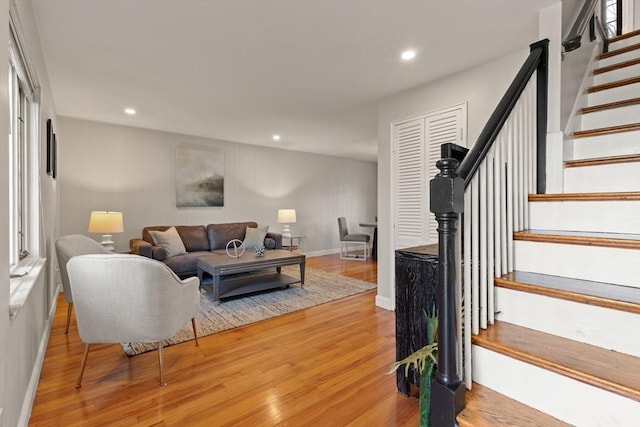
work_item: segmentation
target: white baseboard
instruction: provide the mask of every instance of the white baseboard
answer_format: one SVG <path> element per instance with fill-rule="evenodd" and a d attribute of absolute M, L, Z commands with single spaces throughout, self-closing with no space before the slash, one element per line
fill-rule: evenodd
<path fill-rule="evenodd" d="M 310 257 L 322 256 L 325 255 L 336 254 L 340 252 L 340 248 L 336 248 L 334 249 L 321 250 L 317 251 L 305 252 L 305 256 Z"/>
<path fill-rule="evenodd" d="M 382 296 L 380 295 L 376 295 L 375 302 L 376 306 L 391 311 L 395 311 L 395 304 L 393 300 L 391 298 Z"/>
<path fill-rule="evenodd" d="M 38 354 L 35 361 L 31 377 L 25 395 L 22 408 L 18 422 L 18 427 L 27 427 L 28 425 L 36 395 L 40 376 L 50 336 L 54 317 L 57 307 L 57 298 L 54 298 L 43 333 L 38 350 Z"/>

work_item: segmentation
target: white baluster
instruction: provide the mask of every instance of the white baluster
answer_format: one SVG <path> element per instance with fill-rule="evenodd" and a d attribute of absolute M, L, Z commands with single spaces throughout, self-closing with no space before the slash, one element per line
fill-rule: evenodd
<path fill-rule="evenodd" d="M 487 320 L 490 325 L 494 323 L 494 260 L 494 241 L 495 237 L 494 230 L 494 184 L 494 154 L 496 150 L 494 145 L 489 152 L 487 159 L 487 194 L 487 218 L 486 222 L 487 228 L 487 248 L 488 262 L 485 271 L 487 279 Z"/>
<path fill-rule="evenodd" d="M 479 305 L 479 267 L 480 262 L 479 255 L 479 209 L 478 186 L 479 175 L 475 174 L 471 182 L 471 219 L 472 223 L 471 228 L 472 235 L 471 242 L 472 247 L 471 249 L 472 259 L 471 257 L 472 275 L 472 326 L 474 335 L 479 333 L 479 316 L 480 312 Z"/>
<path fill-rule="evenodd" d="M 463 296 L 464 300 L 464 350 L 465 354 L 464 361 L 465 365 L 464 374 L 464 379 L 466 387 L 470 390 L 472 381 L 472 355 L 471 351 L 472 345 L 471 341 L 472 333 L 472 319 L 471 296 L 472 292 L 471 273 L 471 240 L 472 236 L 471 223 L 471 192 L 469 186 L 465 193 L 463 222 L 464 220 L 463 253 L 464 259 L 463 264 L 464 274 L 464 278 L 463 282 L 464 290 Z"/>
<path fill-rule="evenodd" d="M 486 189 L 487 189 L 486 171 L 487 163 L 486 157 L 478 169 L 479 183 L 479 234 L 479 280 L 479 292 L 480 326 L 483 330 L 487 328 L 487 278 L 486 272 L 487 266 L 487 197 Z"/>

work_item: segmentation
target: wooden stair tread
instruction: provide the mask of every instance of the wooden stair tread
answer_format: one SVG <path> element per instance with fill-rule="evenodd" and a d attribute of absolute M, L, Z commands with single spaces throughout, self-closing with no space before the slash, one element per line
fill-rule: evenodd
<path fill-rule="evenodd" d="M 630 154 L 628 155 L 614 156 L 582 159 L 570 160 L 564 161 L 564 168 L 578 167 L 597 166 L 612 164 L 639 162 L 640 160 L 640 154 Z"/>
<path fill-rule="evenodd" d="M 558 427 L 570 425 L 506 396 L 480 384 L 473 382 L 471 390 L 466 390 L 465 397 L 465 409 L 456 417 L 460 427 L 482 427 L 505 426 L 522 427 L 535 425 L 536 426 Z"/>
<path fill-rule="evenodd" d="M 640 35 L 640 29 L 636 29 L 636 30 L 631 31 L 621 35 L 617 35 L 610 38 L 609 39 L 609 43 L 614 43 L 614 42 L 633 37 L 637 35 Z"/>
<path fill-rule="evenodd" d="M 619 69 L 624 68 L 638 64 L 640 64 L 640 58 L 635 58 L 630 60 L 621 62 L 607 66 L 594 69 L 593 74 L 596 75 L 612 71 Z"/>
<path fill-rule="evenodd" d="M 640 130 L 640 123 L 632 123 L 628 124 L 606 127 L 587 130 L 577 131 L 573 133 L 573 138 L 580 138 L 611 134 L 616 133 L 626 132 Z"/>
<path fill-rule="evenodd" d="M 581 114 L 586 114 L 605 110 L 624 107 L 634 105 L 640 104 L 640 97 L 632 98 L 620 101 L 602 104 L 594 106 L 581 108 L 578 112 Z"/>
<path fill-rule="evenodd" d="M 640 49 L 640 43 L 636 43 L 636 44 L 631 45 L 618 49 L 613 50 L 599 55 L 597 58 L 599 60 L 608 58 L 621 54 L 632 51 L 638 49 Z"/>
<path fill-rule="evenodd" d="M 605 73 L 607 73 L 610 71 L 618 70 L 622 68 L 630 67 L 637 64 L 640 64 L 640 58 L 635 58 L 627 61 L 618 62 L 617 64 L 608 65 L 605 67 L 596 68 L 593 72 L 594 75 Z"/>
<path fill-rule="evenodd" d="M 481 330 L 479 335 L 473 337 L 472 342 L 477 345 L 577 380 L 640 402 L 640 358 L 530 329 L 504 322 L 497 321 L 486 330 Z"/>
<path fill-rule="evenodd" d="M 513 235 L 514 240 L 576 245 L 605 247 L 627 249 L 640 249 L 640 235 L 617 233 L 605 233 L 589 232 L 549 230 L 528 230 L 530 231 L 514 232 Z"/>
<path fill-rule="evenodd" d="M 623 79 L 601 84 L 592 86 L 587 89 L 587 93 L 592 93 L 624 86 L 632 84 L 640 83 L 640 76 Z"/>
<path fill-rule="evenodd" d="M 592 193 L 558 193 L 536 194 L 528 194 L 528 202 L 545 202 L 584 201 L 588 202 L 595 201 L 640 201 L 640 192 L 596 192 Z"/>
<path fill-rule="evenodd" d="M 640 288 L 557 276 L 527 272 L 515 271 L 494 279 L 495 285 L 499 287 L 541 295 L 597 306 L 640 314 Z"/>

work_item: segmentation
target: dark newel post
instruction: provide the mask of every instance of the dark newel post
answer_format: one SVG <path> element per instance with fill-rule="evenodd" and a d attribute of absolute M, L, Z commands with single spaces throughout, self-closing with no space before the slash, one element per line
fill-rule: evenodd
<path fill-rule="evenodd" d="M 439 160 L 435 165 L 440 169 L 440 173 L 430 181 L 430 211 L 435 214 L 438 223 L 439 243 L 439 261 L 438 265 L 439 283 L 437 290 L 438 322 L 438 364 L 436 373 L 431 385 L 431 418 L 433 427 L 451 427 L 456 425 L 456 416 L 464 407 L 464 388 L 458 368 L 458 344 L 457 340 L 458 320 L 456 309 L 456 299 L 457 263 L 461 261 L 456 259 L 456 235 L 459 216 L 463 211 L 464 203 L 464 181 L 455 171 L 459 161 L 451 158 Z"/>
<path fill-rule="evenodd" d="M 537 135 L 537 186 L 536 193 L 541 194 L 546 193 L 546 147 L 547 125 L 548 83 L 548 50 L 549 40 L 545 39 L 530 45 L 530 50 L 543 48 L 537 68 L 537 86 L 536 91 L 537 99 L 536 103 L 537 111 L 537 125 L 536 129 Z"/>

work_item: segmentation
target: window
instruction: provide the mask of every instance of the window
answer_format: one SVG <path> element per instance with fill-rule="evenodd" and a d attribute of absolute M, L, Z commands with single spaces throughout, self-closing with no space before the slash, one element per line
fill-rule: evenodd
<path fill-rule="evenodd" d="M 603 12 L 602 14 L 606 32 L 608 37 L 613 37 L 621 34 L 621 22 L 619 12 L 620 14 L 621 5 L 619 0 L 607 0 L 602 3 Z"/>
<path fill-rule="evenodd" d="M 9 230 L 10 254 L 9 260 L 11 273 L 24 274 L 15 270 L 22 267 L 28 267 L 39 256 L 38 237 L 39 212 L 38 157 L 38 109 L 33 74 L 28 72 L 24 55 L 15 35 L 15 28 L 12 24 L 9 65 L 9 112 L 10 116 L 9 133 L 9 197 L 10 213 Z"/>

